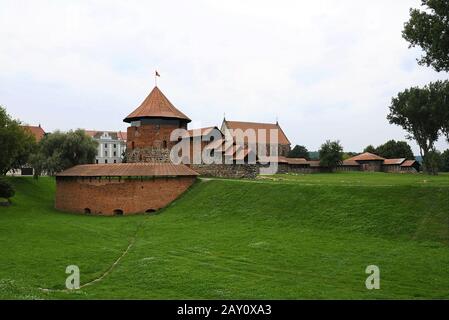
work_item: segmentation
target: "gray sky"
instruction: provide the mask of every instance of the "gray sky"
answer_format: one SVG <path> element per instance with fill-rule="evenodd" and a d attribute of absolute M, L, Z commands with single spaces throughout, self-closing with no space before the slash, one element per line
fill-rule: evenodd
<path fill-rule="evenodd" d="M 400 37 L 403 25 L 408 19 L 410 7 L 419 7 L 420 0 L 330 0 L 298 1 L 230 0 L 222 1 L 41 1 L 0 0 L 0 104 L 5 105 L 11 115 L 29 124 L 41 124 L 48 131 L 80 128 L 104 130 L 125 130 L 127 126 L 121 121 L 141 103 L 154 85 L 154 69 L 160 72 L 159 87 L 176 106 L 193 120 L 189 128 L 221 124 L 224 112 L 229 120 L 275 122 L 277 117 L 292 143 L 305 145 L 311 150 L 317 150 L 326 139 L 340 139 L 346 151 L 360 151 L 368 144 L 378 145 L 390 139 L 404 139 L 405 133 L 401 128 L 388 124 L 386 117 L 391 98 L 403 89 L 448 77 L 447 73 L 437 73 L 429 68 L 417 66 L 416 59 L 421 53 L 416 49 L 408 49 L 408 43 Z M 439 149 L 448 148 L 442 138 L 438 145 Z"/>

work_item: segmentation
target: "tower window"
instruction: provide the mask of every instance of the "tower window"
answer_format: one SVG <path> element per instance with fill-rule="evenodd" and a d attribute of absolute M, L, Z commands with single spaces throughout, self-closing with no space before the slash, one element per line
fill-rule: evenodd
<path fill-rule="evenodd" d="M 165 139 L 163 142 L 163 148 L 167 148 L 167 142 Z"/>

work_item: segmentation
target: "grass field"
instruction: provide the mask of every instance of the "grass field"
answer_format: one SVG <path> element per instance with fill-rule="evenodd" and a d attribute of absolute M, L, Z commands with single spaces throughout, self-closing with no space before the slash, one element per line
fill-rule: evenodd
<path fill-rule="evenodd" d="M 233 180 L 202 180 L 195 184 L 188 192 L 157 215 L 143 215 L 124 217 L 101 217 L 61 213 L 53 209 L 54 179 L 42 178 L 38 181 L 28 178 L 12 178 L 17 190 L 11 208 L 0 207 L 0 298 L 39 299 L 89 299 L 93 298 L 184 299 L 311 299 L 315 298 L 368 299 L 388 298 L 393 299 L 418 298 L 449 299 L 449 175 L 438 176 L 353 173 L 308 175 L 282 175 L 260 178 L 255 181 Z M 102 276 L 123 253 L 130 243 L 134 244 L 116 266 L 100 281 L 76 291 L 65 292 L 65 267 L 72 264 L 81 267 L 81 285 Z M 365 267 L 372 264 L 379 266 L 381 273 L 381 290 L 365 289 Z M 39 288 L 53 289 L 45 292 Z"/>

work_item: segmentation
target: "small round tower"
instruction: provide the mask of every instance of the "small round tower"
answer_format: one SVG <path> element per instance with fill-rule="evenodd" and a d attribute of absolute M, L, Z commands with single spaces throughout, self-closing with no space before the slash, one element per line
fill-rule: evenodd
<path fill-rule="evenodd" d="M 127 131 L 127 147 L 126 158 L 127 162 L 169 162 L 170 149 L 178 142 L 170 142 L 170 135 L 173 130 L 180 128 L 187 129 L 187 124 L 192 121 L 184 114 L 176 108 L 156 86 L 138 108 L 126 117 L 123 121 L 131 124 Z"/>

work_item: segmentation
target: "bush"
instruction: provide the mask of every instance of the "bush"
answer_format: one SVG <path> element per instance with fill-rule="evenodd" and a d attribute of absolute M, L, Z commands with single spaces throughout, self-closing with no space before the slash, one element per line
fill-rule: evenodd
<path fill-rule="evenodd" d="M 5 198 L 9 200 L 10 198 L 14 196 L 15 192 L 15 191 L 11 183 L 3 179 L 0 179 L 0 198 Z"/>

